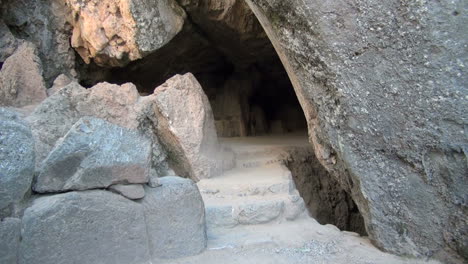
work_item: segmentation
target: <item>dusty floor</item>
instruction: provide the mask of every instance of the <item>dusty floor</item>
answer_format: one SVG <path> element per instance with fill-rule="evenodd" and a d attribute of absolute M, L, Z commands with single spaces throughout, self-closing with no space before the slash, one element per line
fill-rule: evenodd
<path fill-rule="evenodd" d="M 429 263 L 440 263 L 435 261 L 418 260 L 401 258 L 390 254 L 384 253 L 372 246 L 367 238 L 360 237 L 353 233 L 339 231 L 336 227 L 329 225 L 320 225 L 313 218 L 305 217 L 299 220 L 278 224 L 236 227 L 226 232 L 226 229 L 217 231 L 213 229 L 209 234 L 208 249 L 199 255 L 173 260 L 161 260 L 160 263 L 171 264 L 191 264 L 200 263 L 213 264 L 217 263 L 230 264 L 294 264 L 315 263 L 370 264 Z"/>

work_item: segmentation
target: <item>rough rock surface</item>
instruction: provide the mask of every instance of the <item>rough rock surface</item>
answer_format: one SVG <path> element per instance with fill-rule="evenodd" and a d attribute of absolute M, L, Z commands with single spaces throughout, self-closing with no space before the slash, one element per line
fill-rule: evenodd
<path fill-rule="evenodd" d="M 67 21 L 70 15 L 70 11 L 63 0 L 46 0 L 42 1 L 30 0 L 3 0 L 0 9 L 1 17 L 5 23 L 11 30 L 15 37 L 29 41 L 35 44 L 38 49 L 44 68 L 44 77 L 47 86 L 50 86 L 55 78 L 62 73 L 66 73 L 71 75 L 76 74 L 74 70 L 75 62 L 75 54 L 70 45 L 70 39 L 72 28 Z"/>
<path fill-rule="evenodd" d="M 14 54 L 7 59 L 3 65 L 0 72 L 0 105 L 7 106 L 23 107 L 27 105 L 36 104 L 44 100 L 47 96 L 45 84 L 42 75 L 42 64 L 40 58 L 38 57 L 35 45 L 29 42 L 26 42 L 17 48 Z"/>
<path fill-rule="evenodd" d="M 0 211 L 11 205 L 21 201 L 30 188 L 34 173 L 35 158 L 34 147 L 34 143 L 30 128 L 26 122 L 22 120 L 19 114 L 4 108 L 0 108 Z"/>
<path fill-rule="evenodd" d="M 97 191 L 70 192 L 36 199 L 32 207 L 26 210 L 23 218 L 22 237 L 19 256 L 19 263 L 42 263 L 46 264 L 73 263 L 110 263 L 114 264 L 147 263 L 149 259 L 148 241 L 147 234 L 142 206 L 119 195 L 106 191 Z"/>
<path fill-rule="evenodd" d="M 107 0 L 103 1 L 93 0 L 82 1 L 74 0 L 66 0 L 72 10 L 74 18 L 71 22 L 73 29 L 71 44 L 87 64 L 93 59 L 96 64 L 103 66 L 122 66 L 130 61 L 134 61 L 166 44 L 181 30 L 184 23 L 185 13 L 181 7 L 173 0 L 150 1 L 146 0 L 125 0 L 121 1 Z"/>
<path fill-rule="evenodd" d="M 140 202 L 144 208 L 146 223 L 148 231 L 150 249 L 150 253 L 153 260 L 160 258 L 171 258 L 180 257 L 197 254 L 204 250 L 207 243 L 205 219 L 205 210 L 203 201 L 199 191 L 195 183 L 191 180 L 173 176 L 159 178 L 162 186 L 155 188 L 146 188 L 146 196 Z"/>
<path fill-rule="evenodd" d="M 445 2 L 417 1 L 412 2 L 363 0 L 325 2 L 313 0 L 298 1 L 247 0 L 268 34 L 287 70 L 308 120 L 309 134 L 319 160 L 352 195 L 364 218 L 367 230 L 374 244 L 387 251 L 402 254 L 434 256 L 443 259 L 453 252 L 468 259 L 467 210 L 467 131 L 468 93 L 466 35 L 468 20 L 464 1 Z"/>
<path fill-rule="evenodd" d="M 31 126 L 36 143 L 37 162 L 38 166 L 47 156 L 52 149 L 59 138 L 63 137 L 80 118 L 86 116 L 92 116 L 126 128 L 138 130 L 152 140 L 152 167 L 157 170 L 166 167 L 163 163 L 165 155 L 158 143 L 157 139 L 154 135 L 153 128 L 154 124 L 149 119 L 154 114 L 142 99 L 140 103 L 140 97 L 134 85 L 130 84 L 116 85 L 105 83 L 100 83 L 89 89 L 85 89 L 75 82 L 72 82 L 55 93 L 38 106 L 32 114 L 27 119 Z"/>
<path fill-rule="evenodd" d="M 136 131 L 127 129 L 110 123 L 101 119 L 86 117 L 79 120 L 62 139 L 57 142 L 54 148 L 43 162 L 33 188 L 37 192 L 61 192 L 71 190 L 83 190 L 99 188 L 106 188 L 113 184 L 124 183 L 148 183 L 151 161 L 151 141 Z"/>
<path fill-rule="evenodd" d="M 177 75 L 173 77 L 160 86 L 156 88 L 154 94 L 150 96 L 154 102 L 153 107 L 158 119 L 157 128 L 157 133 L 161 141 L 164 145 L 172 162 L 172 166 L 176 173 L 182 176 L 197 180 L 204 178 L 208 178 L 215 175 L 221 167 L 216 160 L 219 149 L 212 111 L 208 100 L 199 83 L 191 73 L 183 75 Z"/>
<path fill-rule="evenodd" d="M 109 187 L 110 190 L 119 194 L 129 199 L 130 199 L 134 200 L 143 198 L 145 196 L 145 192 L 143 186 L 140 184 L 125 184 L 127 185 L 121 184 L 117 184 Z"/>
<path fill-rule="evenodd" d="M 51 88 L 47 89 L 47 95 L 50 96 L 57 92 L 57 91 L 71 83 L 74 80 L 64 74 L 61 74 L 55 79 Z"/>
<path fill-rule="evenodd" d="M 1 220 L 0 221 L 0 263 L 6 263 L 4 264 L 13 263 L 17 263 L 17 258 L 20 241 L 21 220 L 16 218 L 6 218 Z"/>
<path fill-rule="evenodd" d="M 305 145 L 300 147 L 286 147 L 282 148 L 281 160 L 282 158 L 285 164 L 291 171 L 296 186 L 308 209 L 311 216 L 322 224 L 333 224 L 341 230 L 353 231 L 363 235 L 367 234 L 365 228 L 363 219 L 356 205 L 348 193 L 346 193 L 334 177 L 328 173 L 315 157 L 312 146 Z"/>
<path fill-rule="evenodd" d="M 0 21 L 0 62 L 3 62 L 10 56 L 14 53 L 16 49 L 21 43 L 21 41 L 14 37 L 10 30 L 5 23 L 1 20 Z"/>
<path fill-rule="evenodd" d="M 203 32 L 205 37 L 236 65 L 241 65 L 246 66 L 253 62 L 260 56 L 274 52 L 264 31 L 245 1 L 241 0 L 231 0 L 227 1 L 211 0 L 177 0 L 182 7 L 183 7 L 190 17 L 190 21 Z"/>

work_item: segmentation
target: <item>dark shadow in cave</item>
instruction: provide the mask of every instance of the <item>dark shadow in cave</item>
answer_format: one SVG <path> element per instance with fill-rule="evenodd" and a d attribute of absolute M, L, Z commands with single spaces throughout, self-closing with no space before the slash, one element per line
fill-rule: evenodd
<path fill-rule="evenodd" d="M 199 19 L 190 16 L 182 31 L 165 46 L 140 60 L 132 62 L 123 68 L 102 68 L 94 64 L 86 65 L 82 62 L 78 62 L 82 86 L 89 87 L 101 81 L 119 84 L 130 82 L 134 83 L 142 95 L 152 94 L 153 90 L 175 74 L 192 73 L 200 83 L 208 97 L 212 107 L 218 136 L 223 137 L 256 136 L 274 134 L 285 134 L 302 131 L 306 137 L 307 125 L 305 117 L 290 80 L 274 48 L 254 15 L 252 13 L 249 32 L 241 32 Z M 342 229 L 365 234 L 364 222 L 351 196 L 342 189 L 337 182 L 320 164 L 311 150 L 307 159 L 294 165 L 294 157 L 288 166 L 291 170 L 298 189 L 305 199 L 310 213 L 322 224 L 332 223 Z"/>

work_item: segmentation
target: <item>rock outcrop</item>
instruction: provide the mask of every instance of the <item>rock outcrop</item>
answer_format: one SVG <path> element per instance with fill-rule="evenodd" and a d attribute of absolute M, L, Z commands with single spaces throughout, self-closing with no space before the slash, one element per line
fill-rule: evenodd
<path fill-rule="evenodd" d="M 314 145 L 317 158 L 352 196 L 364 218 L 369 235 L 375 245 L 390 252 L 401 254 L 434 256 L 444 258 L 453 251 L 468 259 L 467 208 L 466 191 L 468 187 L 467 143 L 466 131 L 468 106 L 466 102 L 468 77 L 466 73 L 467 41 L 465 34 L 468 18 L 462 2 L 445 3 L 428 1 L 416 2 L 388 1 L 384 3 L 372 0 L 323 2 L 312 0 L 302 1 L 246 0 L 259 19 L 276 49 L 290 77 L 308 122 L 310 139 Z"/>
<path fill-rule="evenodd" d="M 71 44 L 87 64 L 92 60 L 97 64 L 103 66 L 122 66 L 130 62 L 141 58 L 145 55 L 160 48 L 171 40 L 182 28 L 185 18 L 185 11 L 173 0 L 150 1 L 146 0 L 128 0 L 118 1 L 108 0 L 104 1 L 92 0 L 82 1 L 66 0 L 72 11 L 73 34 L 71 40 Z"/>
<path fill-rule="evenodd" d="M 161 186 L 156 188 L 146 188 L 146 197 L 140 201 L 144 208 L 146 222 L 151 256 L 155 261 L 159 258 L 174 258 L 197 254 L 205 249 L 207 242 L 205 220 L 205 209 L 203 201 L 199 191 L 195 183 L 191 180 L 173 176 L 169 176 L 160 178 Z"/>
<path fill-rule="evenodd" d="M 143 210 L 143 206 L 111 192 L 98 190 L 100 191 L 69 192 L 37 199 L 31 207 L 26 210 L 23 218 L 22 237 L 19 255 L 19 263 L 42 263 L 46 264 L 73 263 L 107 263 L 112 264 L 149 263 L 149 253 L 147 231 Z"/>
<path fill-rule="evenodd" d="M 21 220 L 16 218 L 6 218 L 1 220 L 0 221 L 0 263 L 17 263 L 17 259 L 20 241 L 21 224 Z"/>
<path fill-rule="evenodd" d="M 38 50 L 38 54 L 42 61 L 44 69 L 44 77 L 47 87 L 51 86 L 52 82 L 59 74 L 66 73 L 71 76 L 75 76 L 75 54 L 70 45 L 70 37 L 72 33 L 72 28 L 67 21 L 70 19 L 70 9 L 65 5 L 65 1 L 61 0 L 46 0 L 42 1 L 30 0 L 3 0 L 0 9 L 0 17 L 11 30 L 14 36 L 21 40 L 25 40 L 34 43 Z"/>
<path fill-rule="evenodd" d="M 72 190 L 84 190 L 109 187 L 110 185 L 122 183 L 148 183 L 151 164 L 151 141 L 136 131 L 126 129 L 97 118 L 84 117 L 74 124 L 64 137 L 57 142 L 54 148 L 43 162 L 33 188 L 37 192 L 41 193 L 50 192 L 62 192 Z"/>
<path fill-rule="evenodd" d="M 42 75 L 42 64 L 40 59 L 37 54 L 36 47 L 31 42 L 26 42 L 18 47 L 14 54 L 5 61 L 0 72 L 0 105 L 7 106 L 21 107 L 39 103 L 47 97 L 46 87 Z"/>
<path fill-rule="evenodd" d="M 152 141 L 152 167 L 156 170 L 165 168 L 164 161 L 165 155 L 158 143 L 158 140 L 154 134 L 153 128 L 154 124 L 149 120 L 154 114 L 144 101 L 140 102 L 140 97 L 134 85 L 130 84 L 116 85 L 105 83 L 101 83 L 89 89 L 85 89 L 75 82 L 71 82 L 70 84 L 64 87 L 48 98 L 41 104 L 36 109 L 27 119 L 31 126 L 35 140 L 37 157 L 37 163 L 39 167 L 41 163 L 47 156 L 60 138 L 64 136 L 70 129 L 81 117 L 88 116 L 99 118 L 123 127 L 140 131 Z"/>
<path fill-rule="evenodd" d="M 2 63 L 10 56 L 15 52 L 16 48 L 20 45 L 22 41 L 17 39 L 18 38 L 14 37 L 10 30 L 4 22 L 0 20 L 0 62 L 3 62 Z"/>
<path fill-rule="evenodd" d="M 35 160 L 34 143 L 31 131 L 27 123 L 21 117 L 18 113 L 8 110 L 4 108 L 0 108 L 0 218 L 3 217 L 2 211 L 8 207 L 21 201 L 30 189 L 34 173 Z M 12 212 L 6 212 L 7 215 Z"/>
<path fill-rule="evenodd" d="M 157 117 L 157 127 L 156 131 L 158 136 L 168 152 L 172 167 L 178 175 L 189 177 L 195 181 L 213 176 L 223 167 L 217 161 L 217 155 L 219 155 L 219 149 L 212 111 L 208 100 L 201 86 L 192 74 L 188 73 L 184 75 L 177 75 L 173 77 L 160 86 L 156 88 L 154 94 L 150 96 L 154 102 L 152 106 Z"/>

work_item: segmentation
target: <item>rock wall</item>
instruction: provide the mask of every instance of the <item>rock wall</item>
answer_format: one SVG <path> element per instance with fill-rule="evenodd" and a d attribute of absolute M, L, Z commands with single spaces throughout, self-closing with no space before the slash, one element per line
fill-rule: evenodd
<path fill-rule="evenodd" d="M 31 41 L 38 49 L 40 58 L 44 66 L 44 77 L 47 87 L 51 85 L 53 81 L 59 74 L 64 73 L 71 76 L 76 76 L 75 65 L 75 54 L 70 44 L 70 37 L 72 33 L 72 28 L 68 21 L 70 15 L 70 11 L 62 0 L 47 0 L 43 1 L 29 0 L 7 0 L 2 2 L 0 9 L 0 16 L 16 40 L 9 45 L 10 49 L 14 48 L 16 42 L 20 42 L 23 40 Z"/>
<path fill-rule="evenodd" d="M 289 147 L 283 148 L 283 153 L 281 157 L 285 164 L 291 172 L 296 186 L 311 216 L 321 224 L 333 224 L 341 230 L 352 231 L 358 233 L 363 236 L 367 235 L 364 224 L 364 220 L 351 196 L 342 188 L 337 180 L 325 170 L 315 156 L 312 146 L 305 146 L 301 147 Z"/>
<path fill-rule="evenodd" d="M 465 5 L 463 1 L 446 2 L 418 1 L 409 2 L 364 0 L 324 2 L 312 0 L 299 1 L 247 0 L 249 5 L 260 20 L 288 72 L 308 121 L 310 139 L 319 160 L 352 196 L 364 218 L 367 230 L 373 243 L 382 249 L 399 254 L 433 256 L 449 260 L 452 253 L 467 258 L 467 217 L 468 213 L 466 191 L 468 182 L 467 149 L 468 140 L 466 134 L 468 105 L 467 100 L 466 48 L 467 15 L 464 11 Z"/>
<path fill-rule="evenodd" d="M 68 0 L 67 4 L 71 9 L 73 18 L 70 22 L 73 26 L 73 33 L 71 39 L 71 44 L 88 65 L 92 59 L 97 64 L 103 66 L 122 66 L 130 62 L 141 58 L 145 55 L 160 48 L 169 42 L 182 28 L 185 17 L 185 13 L 174 0 L 153 1 L 141 0 L 132 0 L 118 1 L 110 0 L 102 1 L 90 0 L 86 1 Z"/>

